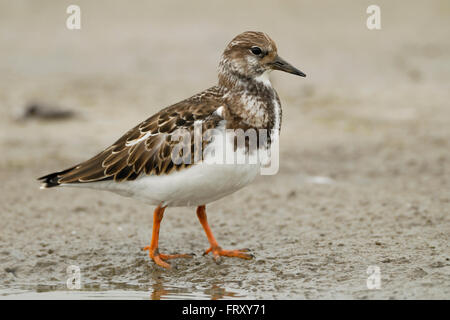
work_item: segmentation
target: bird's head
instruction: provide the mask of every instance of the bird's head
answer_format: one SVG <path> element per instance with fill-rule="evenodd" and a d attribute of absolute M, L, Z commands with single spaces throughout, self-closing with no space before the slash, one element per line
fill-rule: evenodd
<path fill-rule="evenodd" d="M 224 51 L 219 66 L 219 81 L 224 82 L 228 82 L 233 79 L 240 81 L 251 80 L 262 80 L 267 79 L 268 73 L 273 70 L 279 70 L 303 77 L 307 76 L 302 72 L 278 56 L 276 44 L 269 36 L 261 32 L 247 31 L 236 36 L 228 45 Z"/>

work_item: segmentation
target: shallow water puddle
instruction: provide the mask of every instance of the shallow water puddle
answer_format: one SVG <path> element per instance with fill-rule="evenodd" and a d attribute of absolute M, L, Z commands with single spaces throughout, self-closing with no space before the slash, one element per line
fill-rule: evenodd
<path fill-rule="evenodd" d="M 126 299 L 174 300 L 182 299 L 183 300 L 208 300 L 231 299 L 237 299 L 248 298 L 247 294 L 243 292 L 230 291 L 214 284 L 208 288 L 198 288 L 186 287 L 164 286 L 155 284 L 148 290 L 94 290 L 90 289 L 86 290 L 50 290 L 40 289 L 36 291 L 15 289 L 11 290 L 5 289 L 0 289 L 0 300 L 21 299 L 54 299 L 58 300 L 75 299 Z"/>

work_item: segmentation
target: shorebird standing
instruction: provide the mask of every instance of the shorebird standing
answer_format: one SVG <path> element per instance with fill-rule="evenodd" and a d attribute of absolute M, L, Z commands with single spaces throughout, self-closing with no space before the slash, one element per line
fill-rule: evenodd
<path fill-rule="evenodd" d="M 150 258 L 159 266 L 170 268 L 166 260 L 191 256 L 187 254 L 161 254 L 158 249 L 159 230 L 165 209 L 170 206 L 196 206 L 198 218 L 204 229 L 210 245 L 205 254 L 212 252 L 215 260 L 222 256 L 251 259 L 252 255 L 246 249 L 236 250 L 224 250 L 218 244 L 208 224 L 205 205 L 232 193 L 250 183 L 258 175 L 259 164 L 210 164 L 204 160 L 197 163 L 174 161 L 173 156 L 177 141 L 172 138 L 178 129 L 183 129 L 192 134 L 196 126 L 204 130 L 213 129 L 220 131 L 241 129 L 246 130 L 252 129 L 258 131 L 267 130 L 270 134 L 263 148 L 268 148 L 281 126 L 281 107 L 279 98 L 268 78 L 270 71 L 279 70 L 304 77 L 305 74 L 288 63 L 277 55 L 277 46 L 264 32 L 245 32 L 235 37 L 226 47 L 219 64 L 218 84 L 190 98 L 163 109 L 127 132 L 112 145 L 92 158 L 65 170 L 49 174 L 38 179 L 42 182 L 41 188 L 49 188 L 59 186 L 84 187 L 110 191 L 155 205 L 151 243 L 143 250 L 148 250 Z M 238 153 L 242 149 L 235 146 L 232 140 L 234 150 Z M 194 150 L 194 142 L 190 140 L 192 145 L 187 150 Z M 203 149 L 209 145 L 207 141 L 202 143 Z M 251 152 L 245 146 L 243 153 Z"/>

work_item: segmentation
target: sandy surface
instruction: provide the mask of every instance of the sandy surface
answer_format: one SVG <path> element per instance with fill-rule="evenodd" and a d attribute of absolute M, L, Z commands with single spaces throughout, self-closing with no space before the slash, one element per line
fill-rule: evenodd
<path fill-rule="evenodd" d="M 177 298 L 258 298 L 441 299 L 450 297 L 450 85 L 450 2 L 443 0 L 413 4 L 409 1 L 377 1 L 382 11 L 382 30 L 370 32 L 365 25 L 367 1 L 294 2 L 241 2 L 227 1 L 228 5 L 210 4 L 133 2 L 133 5 L 80 1 L 82 12 L 82 31 L 70 31 L 65 28 L 65 9 L 71 2 L 0 1 L 0 181 L 0 295 L 5 298 L 18 296 L 36 298 L 71 296 L 66 286 L 68 264 L 81 267 L 82 289 L 72 297 Z M 275 72 L 271 77 L 283 103 L 283 124 L 281 140 L 281 166 L 278 175 L 259 177 L 250 187 L 208 206 L 210 225 L 223 248 L 251 248 L 256 258 L 250 262 L 227 258 L 219 265 L 200 253 L 209 245 L 192 208 L 169 208 L 162 223 L 160 243 L 161 252 L 196 252 L 195 259 L 174 261 L 170 272 L 155 267 L 141 250 L 150 240 L 153 207 L 101 191 L 70 189 L 39 190 L 35 177 L 70 166 L 95 154 L 119 137 L 122 133 L 161 108 L 215 84 L 218 59 L 227 42 L 238 33 L 249 29 L 265 31 L 277 42 L 280 55 L 309 75 L 305 79 Z M 78 116 L 66 121 L 15 120 L 18 111 L 32 101 L 74 110 Z M 379 266 L 381 273 L 381 289 L 369 290 L 366 285 L 368 266 Z"/>

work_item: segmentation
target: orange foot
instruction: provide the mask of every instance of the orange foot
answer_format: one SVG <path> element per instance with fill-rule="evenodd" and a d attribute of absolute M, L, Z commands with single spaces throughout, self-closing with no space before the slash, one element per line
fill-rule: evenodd
<path fill-rule="evenodd" d="M 168 269 L 172 268 L 170 264 L 163 260 L 167 260 L 177 258 L 191 258 L 194 256 L 191 254 L 163 254 L 159 253 L 158 249 L 154 250 L 152 250 L 150 246 L 147 246 L 143 248 L 144 251 L 149 249 L 149 257 L 158 265 L 164 268 Z"/>
<path fill-rule="evenodd" d="M 251 255 L 253 254 L 245 253 L 250 251 L 249 249 L 227 250 L 222 249 L 220 246 L 214 246 L 216 247 L 211 247 L 205 251 L 203 255 L 205 255 L 211 252 L 212 252 L 214 261 L 217 263 L 220 262 L 220 257 L 223 256 L 229 257 L 233 257 L 250 260 L 255 256 Z"/>

